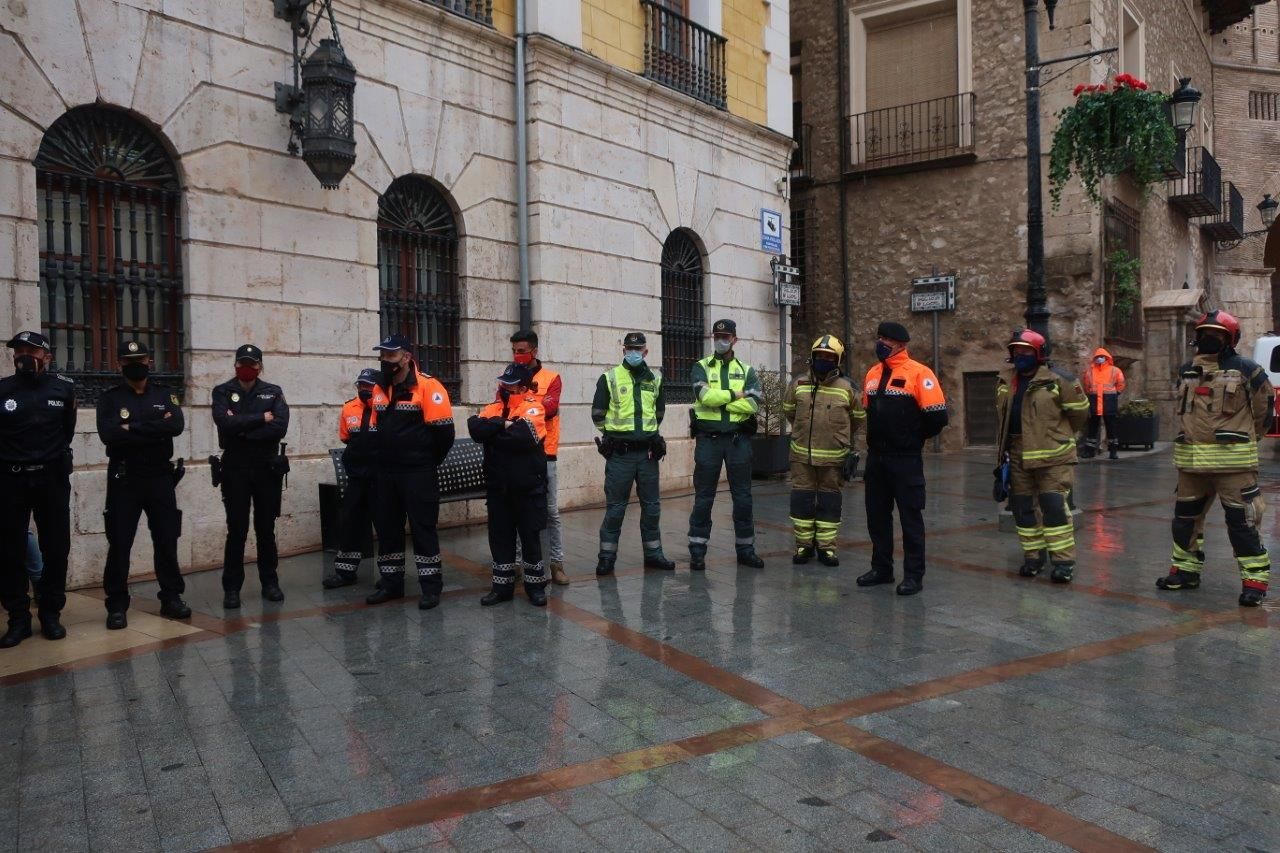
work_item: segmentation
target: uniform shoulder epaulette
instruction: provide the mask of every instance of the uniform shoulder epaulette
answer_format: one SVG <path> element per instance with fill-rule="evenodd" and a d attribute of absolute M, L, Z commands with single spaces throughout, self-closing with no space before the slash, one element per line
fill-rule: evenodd
<path fill-rule="evenodd" d="M 69 384 L 74 384 L 74 380 L 71 378 L 61 373 L 55 373 L 55 377 Z"/>

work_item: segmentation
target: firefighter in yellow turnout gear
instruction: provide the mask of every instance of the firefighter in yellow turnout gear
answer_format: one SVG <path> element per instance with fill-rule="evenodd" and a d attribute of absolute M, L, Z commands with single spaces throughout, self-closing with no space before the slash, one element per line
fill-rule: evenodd
<path fill-rule="evenodd" d="M 1035 578 L 1045 566 L 1045 551 L 1052 566 L 1050 579 L 1056 583 L 1071 583 L 1075 566 L 1074 528 L 1067 499 L 1074 485 L 1074 467 L 1078 462 L 1076 435 L 1088 419 L 1089 402 L 1079 381 L 1047 364 L 1047 340 L 1035 330 L 1023 329 L 1007 344 L 1013 369 L 1000 377 L 997 387 L 998 447 L 1001 462 L 1007 453 L 1009 465 L 1009 502 L 1025 558 L 1019 575 Z M 1036 518 L 1037 503 L 1043 520 Z"/>
<path fill-rule="evenodd" d="M 824 335 L 812 345 L 809 374 L 792 381 L 782 408 L 792 427 L 790 454 L 792 483 L 791 518 L 794 526 L 797 548 L 792 563 L 806 564 L 816 552 L 820 563 L 829 566 L 839 566 L 835 547 L 842 511 L 842 484 L 855 475 L 858 457 L 854 450 L 854 436 L 866 421 L 859 394 L 840 370 L 844 347 L 835 336 Z"/>
<path fill-rule="evenodd" d="M 1235 352 L 1241 336 L 1238 320 L 1224 311 L 1211 311 L 1196 323 L 1196 356 L 1180 369 L 1180 382 L 1174 399 L 1180 430 L 1174 445 L 1174 463 L 1179 472 L 1174 518 L 1172 523 L 1173 549 L 1170 573 L 1156 580 L 1158 590 L 1197 589 L 1204 562 L 1202 529 L 1204 516 L 1216 493 L 1223 507 L 1230 540 L 1242 579 L 1241 606 L 1258 606 L 1265 597 L 1269 584 L 1270 560 L 1257 528 L 1265 505 L 1257 482 L 1259 441 L 1267 432 L 1274 410 L 1274 391 L 1263 368 Z"/>

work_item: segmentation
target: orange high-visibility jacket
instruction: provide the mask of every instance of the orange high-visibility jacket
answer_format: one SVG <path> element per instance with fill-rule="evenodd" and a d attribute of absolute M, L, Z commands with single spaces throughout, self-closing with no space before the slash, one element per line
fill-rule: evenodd
<path fill-rule="evenodd" d="M 1118 410 L 1118 397 L 1125 389 L 1125 378 L 1123 372 L 1115 366 L 1111 354 L 1105 349 L 1100 347 L 1095 351 L 1088 369 L 1084 372 L 1083 381 L 1085 393 L 1090 397 L 1090 412 L 1096 416 L 1115 415 Z M 1100 365 L 1095 362 L 1098 357 L 1105 358 L 1104 363 Z"/>

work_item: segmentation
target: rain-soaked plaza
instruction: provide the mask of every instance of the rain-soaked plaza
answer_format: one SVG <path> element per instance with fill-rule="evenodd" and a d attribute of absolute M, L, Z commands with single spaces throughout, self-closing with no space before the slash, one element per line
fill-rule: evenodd
<path fill-rule="evenodd" d="M 155 618 L 154 584 L 135 585 L 132 627 L 109 648 L 97 591 L 72 594 L 63 644 L 36 639 L 3 653 L 3 847 L 14 850 L 402 849 L 671 850 L 1280 850 L 1280 620 L 1274 598 L 1255 611 L 1236 607 L 1239 580 L 1218 508 L 1208 526 L 1206 580 L 1198 592 L 1158 593 L 1153 580 L 1167 570 L 1174 473 L 1167 453 L 1079 466 L 1079 569 L 1070 587 L 1019 578 L 1017 539 L 1000 531 L 986 454 L 927 458 L 929 571 L 922 596 L 899 598 L 890 587 L 856 588 L 869 559 L 860 482 L 847 488 L 840 568 L 791 567 L 786 483 L 757 482 L 755 506 L 764 571 L 735 566 L 726 494 L 718 498 L 708 572 L 691 575 L 682 556 L 690 498 L 665 498 L 662 531 L 677 572 L 643 571 L 633 506 L 616 577 L 594 577 L 598 509 L 564 515 L 572 586 L 556 589 L 545 611 L 522 600 L 482 610 L 487 548 L 483 527 L 444 531 L 447 593 L 440 609 L 420 613 L 412 599 L 372 608 L 362 604 L 372 567 L 364 563 L 361 586 L 325 593 L 318 582 L 332 555 L 306 554 L 281 563 L 284 605 L 263 604 L 251 579 L 240 615 L 224 615 L 217 573 L 189 576 L 190 629 Z M 1263 488 L 1271 497 L 1263 537 L 1273 546 L 1280 512 L 1280 465 L 1264 447 Z"/>

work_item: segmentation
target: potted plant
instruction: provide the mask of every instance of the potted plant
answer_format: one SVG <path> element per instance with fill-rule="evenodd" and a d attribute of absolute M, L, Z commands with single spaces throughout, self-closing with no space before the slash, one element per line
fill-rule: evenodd
<path fill-rule="evenodd" d="M 786 384 L 778 371 L 762 370 L 757 372 L 761 385 L 761 393 L 757 417 L 758 431 L 752 437 L 753 463 L 753 477 L 764 477 L 786 473 L 789 469 L 789 450 L 790 438 L 786 431 L 786 421 L 783 411 L 783 403 L 787 389 Z"/>
<path fill-rule="evenodd" d="M 1073 174 L 1079 179 L 1088 198 L 1096 205 L 1103 204 L 1099 188 L 1103 176 L 1127 172 L 1142 189 L 1163 180 L 1177 150 L 1177 138 L 1166 108 L 1169 96 L 1149 89 L 1147 83 L 1125 73 L 1115 77 L 1115 84 L 1080 85 L 1075 88 L 1076 103 L 1058 113 L 1059 124 L 1054 133 L 1049 166 L 1050 192 L 1054 209 L 1059 207 L 1064 187 Z"/>
<path fill-rule="evenodd" d="M 1159 434 L 1159 417 L 1154 404 L 1147 400 L 1135 399 L 1127 402 L 1119 409 L 1116 419 L 1116 439 L 1122 447 L 1143 447 L 1148 450 L 1153 448 Z"/>

